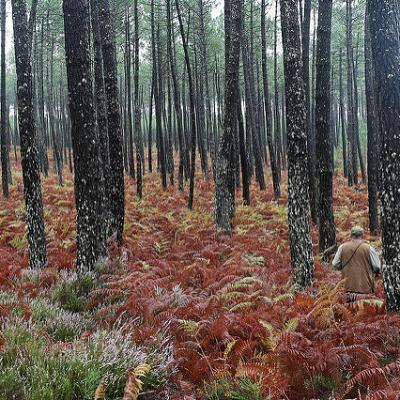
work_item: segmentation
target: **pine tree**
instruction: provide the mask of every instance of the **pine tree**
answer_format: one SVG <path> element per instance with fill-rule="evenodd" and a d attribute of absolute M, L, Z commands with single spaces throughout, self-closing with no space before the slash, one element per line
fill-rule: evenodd
<path fill-rule="evenodd" d="M 77 267 L 80 272 L 92 270 L 99 257 L 99 243 L 104 225 L 102 224 L 103 216 L 99 211 L 103 200 L 104 181 L 101 177 L 101 165 L 95 114 L 89 39 L 90 41 L 89 8 L 88 0 L 64 0 L 63 4 L 66 58 L 70 113 L 72 126 L 71 130 L 74 160 L 75 186 L 75 198 L 77 213 Z"/>
<path fill-rule="evenodd" d="M 1 158 L 2 180 L 2 186 L 3 196 L 7 198 L 9 195 L 9 183 L 8 174 L 10 161 L 9 156 L 7 140 L 7 128 L 8 130 L 7 122 L 8 118 L 7 113 L 8 111 L 6 101 L 6 61 L 5 56 L 6 34 L 6 0 L 1 0 L 1 78 L 0 76 L 1 84 Z"/>
<path fill-rule="evenodd" d="M 36 128 L 33 104 L 32 75 L 31 58 L 31 43 L 29 35 L 26 4 L 25 0 L 12 0 L 12 5 L 14 36 L 15 57 L 16 63 L 19 128 L 21 152 L 21 159 L 23 176 L 26 216 L 29 258 L 30 268 L 42 268 L 47 266 L 46 240 L 45 236 L 41 184 L 39 169 L 38 154 L 36 146 Z"/>
<path fill-rule="evenodd" d="M 243 0 L 225 0 L 225 33 L 226 37 L 225 46 L 225 55 L 226 59 L 225 74 L 225 100 L 224 129 L 220 139 L 217 161 L 216 180 L 215 207 L 215 217 L 217 229 L 226 233 L 231 234 L 233 225 L 233 220 L 235 212 L 235 158 L 237 130 L 237 98 L 239 79 L 239 69 L 240 49 L 243 21 Z"/>
<path fill-rule="evenodd" d="M 300 35 L 298 5 L 296 0 L 281 1 L 281 17 L 286 99 L 288 147 L 288 217 L 291 258 L 291 264 L 293 272 L 293 279 L 296 286 L 301 289 L 312 284 L 314 268 L 313 263 L 312 244 L 309 226 L 309 217 L 307 153 L 306 112 L 304 85 L 302 74 L 302 69 Z"/>
<path fill-rule="evenodd" d="M 124 226 L 125 211 L 124 204 L 125 200 L 124 177 L 123 154 L 123 140 L 121 128 L 121 116 L 119 95 L 117 69 L 116 48 L 110 13 L 110 4 L 109 0 L 98 0 L 99 22 L 102 48 L 105 88 L 107 103 L 108 125 L 108 132 L 110 159 L 110 186 L 109 197 L 111 214 L 110 229 L 111 234 L 116 233 L 118 243 L 122 243 L 122 237 Z"/>
<path fill-rule="evenodd" d="M 376 233 L 379 229 L 378 206 L 378 192 L 379 170 L 379 162 L 378 125 L 376 104 L 375 81 L 375 74 L 372 59 L 369 10 L 367 5 L 365 20 L 365 84 L 367 108 L 367 124 L 368 146 L 368 189 L 369 211 L 369 225 L 371 233 Z"/>
<path fill-rule="evenodd" d="M 333 209 L 333 145 L 331 137 L 330 121 L 331 113 L 331 82 L 330 78 L 331 68 L 331 36 L 332 14 L 332 0 L 319 0 L 318 17 L 316 73 L 316 142 L 319 178 L 319 243 L 320 251 L 323 252 L 336 243 L 336 239 Z"/>
<path fill-rule="evenodd" d="M 398 22 L 395 1 L 391 0 L 367 0 L 370 22 L 373 64 L 375 72 L 375 84 L 378 99 L 377 103 L 378 121 L 380 121 L 379 131 L 382 138 L 382 191 L 381 195 L 382 205 L 382 230 L 384 263 L 382 271 L 388 310 L 393 311 L 400 311 L 400 177 L 400 51 L 398 31 Z"/>
<path fill-rule="evenodd" d="M 263 81 L 264 103 L 267 127 L 267 140 L 271 166 L 272 173 L 274 194 L 276 199 L 280 197 L 280 181 L 278 167 L 277 167 L 275 150 L 273 142 L 272 127 L 272 119 L 271 110 L 269 104 L 269 87 L 268 80 L 266 38 L 266 11 L 265 0 L 262 0 L 261 7 L 261 32 L 262 54 L 262 69 Z"/>

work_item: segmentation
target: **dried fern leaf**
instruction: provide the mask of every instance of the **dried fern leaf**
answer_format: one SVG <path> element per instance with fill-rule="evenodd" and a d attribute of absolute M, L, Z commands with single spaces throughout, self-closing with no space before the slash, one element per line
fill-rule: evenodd
<path fill-rule="evenodd" d="M 143 383 L 141 379 L 143 377 L 150 372 L 151 367 L 147 364 L 142 364 L 137 367 L 129 371 L 128 378 L 124 391 L 124 395 L 123 400 L 137 400 L 140 393 L 142 389 Z"/>
<path fill-rule="evenodd" d="M 234 341 L 229 342 L 224 352 L 224 359 L 226 360 L 234 347 L 237 342 L 237 340 L 232 340 Z"/>
<path fill-rule="evenodd" d="M 94 395 L 94 400 L 104 400 L 107 386 L 106 379 L 104 376 L 97 388 Z"/>

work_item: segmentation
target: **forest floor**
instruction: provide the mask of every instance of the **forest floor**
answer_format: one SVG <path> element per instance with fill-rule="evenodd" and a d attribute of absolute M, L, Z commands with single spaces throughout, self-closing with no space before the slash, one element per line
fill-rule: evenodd
<path fill-rule="evenodd" d="M 342 291 L 339 274 L 316 258 L 315 285 L 304 293 L 292 293 L 285 194 L 278 202 L 274 201 L 271 190 L 262 193 L 253 185 L 251 207 L 242 207 L 238 202 L 234 236 L 230 238 L 216 236 L 213 221 L 213 184 L 197 177 L 194 211 L 187 210 L 187 193 L 180 193 L 175 185 L 162 192 L 159 175 L 147 174 L 144 179 L 144 199 L 136 200 L 134 183 L 127 180 L 125 241 L 120 249 L 110 242 L 110 259 L 98 264 L 94 275 L 78 276 L 74 273 L 75 237 L 74 197 L 72 176 L 65 172 L 63 187 L 58 186 L 54 176 L 43 180 L 46 231 L 48 241 L 49 267 L 43 271 L 27 271 L 27 246 L 25 234 L 21 170 L 14 166 L 14 182 L 9 200 L 0 199 L 0 399 L 54 400 L 93 399 L 95 390 L 102 381 L 107 388 L 106 399 L 122 398 L 128 369 L 143 363 L 151 365 L 151 371 L 144 379 L 142 399 L 207 399 L 212 400 L 311 399 L 396 399 L 400 390 L 400 317 L 385 313 L 382 283 L 378 282 L 376 296 L 347 304 Z M 345 241 L 352 224 L 368 226 L 367 188 L 349 189 L 343 177 L 336 175 L 334 194 L 338 243 Z M 381 244 L 377 238 L 369 238 L 378 249 Z M 317 231 L 313 229 L 313 240 L 317 251 Z"/>

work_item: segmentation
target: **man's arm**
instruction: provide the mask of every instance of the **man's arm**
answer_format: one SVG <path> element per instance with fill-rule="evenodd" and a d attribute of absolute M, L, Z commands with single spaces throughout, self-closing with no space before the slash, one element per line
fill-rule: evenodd
<path fill-rule="evenodd" d="M 342 248 L 342 244 L 338 249 L 334 258 L 332 262 L 333 268 L 337 270 L 340 270 L 342 265 L 341 264 Z"/>
<path fill-rule="evenodd" d="M 371 264 L 373 272 L 378 273 L 382 272 L 381 271 L 381 262 L 378 254 L 375 249 L 371 246 L 370 247 L 370 254 Z"/>

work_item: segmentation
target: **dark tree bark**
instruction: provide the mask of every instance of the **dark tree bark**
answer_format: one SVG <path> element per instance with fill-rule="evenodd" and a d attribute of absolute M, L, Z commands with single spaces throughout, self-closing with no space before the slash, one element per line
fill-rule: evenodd
<path fill-rule="evenodd" d="M 58 179 L 58 183 L 61 187 L 63 185 L 62 170 L 61 147 L 59 140 L 59 135 L 57 135 L 55 124 L 54 105 L 53 89 L 54 65 L 54 39 L 55 38 L 51 37 L 50 49 L 50 53 L 48 57 L 49 64 L 47 74 L 47 101 L 48 115 L 49 127 L 53 148 L 54 168 L 57 174 Z M 48 25 L 48 32 L 49 30 L 49 23 Z"/>
<path fill-rule="evenodd" d="M 243 33 L 242 47 L 243 61 L 243 66 L 245 89 L 246 116 L 250 129 L 250 136 L 252 140 L 252 146 L 254 161 L 256 179 L 259 184 L 260 190 L 264 191 L 266 188 L 263 165 L 262 152 L 262 146 L 260 142 L 259 128 L 259 124 L 257 120 L 257 115 L 255 103 L 256 95 L 255 91 L 253 73 L 248 40 Z"/>
<path fill-rule="evenodd" d="M 30 58 L 31 50 L 28 27 L 26 3 L 25 0 L 12 0 L 12 5 L 17 83 L 18 111 L 22 169 L 23 175 L 25 204 L 26 208 L 26 218 L 28 234 L 28 245 L 30 268 L 42 268 L 47 266 L 47 259 L 45 233 L 44 229 L 43 208 L 39 167 L 38 156 L 36 145 L 36 129 L 33 104 L 32 77 L 31 60 Z"/>
<path fill-rule="evenodd" d="M 242 177 L 243 204 L 246 206 L 250 206 L 250 184 L 249 165 L 248 154 L 246 150 L 245 136 L 245 132 L 241 102 L 240 89 L 238 85 L 237 104 L 238 127 L 239 139 L 239 146 Z"/>
<path fill-rule="evenodd" d="M 274 123 L 275 139 L 275 147 L 277 167 L 279 175 L 279 178 L 281 178 L 281 174 L 282 168 L 285 168 L 286 160 L 285 162 L 286 152 L 285 154 L 282 147 L 284 139 L 283 130 L 280 122 L 279 115 L 279 89 L 278 66 L 278 18 L 279 0 L 275 0 L 275 5 L 274 30 L 274 86 L 275 84 L 274 93 L 274 115 L 275 119 Z"/>
<path fill-rule="evenodd" d="M 152 161 L 152 150 L 153 140 L 152 136 L 153 118 L 153 109 L 154 87 L 154 80 L 155 78 L 154 67 L 152 71 L 151 85 L 149 103 L 149 114 L 148 135 L 148 169 L 151 174 L 153 172 Z"/>
<path fill-rule="evenodd" d="M 155 21 L 154 0 L 151 0 L 151 25 L 153 69 L 154 98 L 155 102 L 156 126 L 157 148 L 157 152 L 158 166 L 160 171 L 163 190 L 166 190 L 167 186 L 165 149 L 164 144 L 164 139 L 162 133 L 162 106 L 161 102 L 162 98 L 162 77 L 161 73 L 162 61 L 159 36 L 160 36 L 160 29 L 158 25 L 156 33 Z"/>
<path fill-rule="evenodd" d="M 354 91 L 353 58 L 353 44 L 352 37 L 353 33 L 352 26 L 352 0 L 346 0 L 346 38 L 347 60 L 347 79 L 348 113 L 348 132 L 349 152 L 348 163 L 349 161 L 348 176 L 348 182 L 349 186 L 358 185 L 357 148 L 355 119 L 356 115 L 354 103 Z"/>
<path fill-rule="evenodd" d="M 313 223 L 316 224 L 318 220 L 316 188 L 316 157 L 315 153 L 316 149 L 315 144 L 315 137 L 313 137 L 313 131 L 311 128 L 311 109 L 310 86 L 310 68 L 309 64 L 310 48 L 310 33 L 312 0 L 305 0 L 304 7 L 304 16 L 302 26 L 302 50 L 303 72 L 303 76 L 305 88 L 306 100 L 306 116 L 308 151 L 308 164 L 309 186 L 309 191 L 311 215 Z"/>
<path fill-rule="evenodd" d="M 339 108 L 341 124 L 342 144 L 342 151 L 343 165 L 344 175 L 347 179 L 348 173 L 348 166 L 347 149 L 346 126 L 345 110 L 344 106 L 343 73 L 343 53 L 341 48 L 340 50 L 339 73 Z"/>
<path fill-rule="evenodd" d="M 140 64 L 139 43 L 140 45 L 139 30 L 139 19 L 138 0 L 134 0 L 134 122 L 136 146 L 137 172 L 137 195 L 140 200 L 143 194 L 143 187 L 142 178 L 144 170 L 144 152 L 142 135 L 141 124 L 141 109 L 139 88 Z"/>
<path fill-rule="evenodd" d="M 382 153 L 382 221 L 383 253 L 384 261 L 382 271 L 388 311 L 400 311 L 400 210 L 399 206 L 400 200 L 400 117 L 400 51 L 398 33 L 398 23 L 394 0 L 367 0 L 370 19 L 370 24 L 373 62 L 378 100 L 377 105 L 380 134 L 383 140 Z"/>
<path fill-rule="evenodd" d="M 333 146 L 330 127 L 331 117 L 331 36 L 332 14 L 332 0 L 319 0 L 318 17 L 316 75 L 316 143 L 319 178 L 319 247 L 321 253 L 336 244 L 336 238 L 333 208 Z"/>
<path fill-rule="evenodd" d="M 2 188 L 3 196 L 7 198 L 9 195 L 9 182 L 8 175 L 10 159 L 9 158 L 9 152 L 7 143 L 8 115 L 7 117 L 8 110 L 6 102 L 6 62 L 5 55 L 6 33 L 6 0 L 1 0 L 1 79 L 1 149 L 1 156 L 2 178 Z"/>
<path fill-rule="evenodd" d="M 99 257 L 99 235 L 106 236 L 101 230 L 104 226 L 102 223 L 103 215 L 99 213 L 103 199 L 102 191 L 104 190 L 100 159 L 94 104 L 90 51 L 89 8 L 88 0 L 63 0 L 66 58 L 70 113 L 72 125 L 71 129 L 74 161 L 75 183 L 75 198 L 77 213 L 77 267 L 79 272 L 91 271 Z"/>
<path fill-rule="evenodd" d="M 179 22 L 181 37 L 184 49 L 185 63 L 187 70 L 188 74 L 189 92 L 190 112 L 191 132 L 191 159 L 190 182 L 189 193 L 188 206 L 189 210 L 193 208 L 194 192 L 195 177 L 196 151 L 196 128 L 195 105 L 195 91 L 193 82 L 189 52 L 187 38 L 185 34 L 184 29 L 183 22 L 178 0 L 176 0 L 175 3 Z"/>
<path fill-rule="evenodd" d="M 367 5 L 365 20 L 365 83 L 367 110 L 367 123 L 368 145 L 368 189 L 369 211 L 369 226 L 372 234 L 376 234 L 379 229 L 378 206 L 379 156 L 378 133 L 378 118 L 376 106 L 375 81 L 375 74 L 372 61 L 371 38 L 369 25 L 370 23 L 368 7 Z"/>
<path fill-rule="evenodd" d="M 43 174 L 48 177 L 49 164 L 47 148 L 48 148 L 48 144 L 46 132 L 47 132 L 47 124 L 45 114 L 44 86 L 44 53 L 45 31 L 45 27 L 44 18 L 43 16 L 41 23 L 40 46 L 37 73 L 38 71 L 38 89 L 37 87 L 38 99 L 39 114 L 38 123 L 39 129 L 38 136 L 39 150 L 41 169 Z"/>
<path fill-rule="evenodd" d="M 304 84 L 302 77 L 302 68 L 300 34 L 298 9 L 296 0 L 281 1 L 281 17 L 286 96 L 288 144 L 288 212 L 289 234 L 293 279 L 296 286 L 301 289 L 307 287 L 312 283 L 314 270 L 312 248 L 308 217 L 309 204 L 308 199 L 307 139 L 306 126 L 306 114 Z"/>
<path fill-rule="evenodd" d="M 179 190 L 183 192 L 184 186 L 184 169 L 187 164 L 184 133 L 183 134 L 182 116 L 181 99 L 176 70 L 175 57 L 172 45 L 172 41 L 174 40 L 172 25 L 172 19 L 171 0 L 167 0 L 167 11 L 168 49 L 172 82 L 173 84 L 173 95 L 177 126 L 179 146 L 179 155 L 178 180 Z"/>
<path fill-rule="evenodd" d="M 216 176 L 215 155 L 216 148 L 215 147 L 214 133 L 212 121 L 212 115 L 209 82 L 208 62 L 209 60 L 208 56 L 207 39 L 204 4 L 204 0 L 198 0 L 199 12 L 200 32 L 200 48 L 201 66 L 204 89 L 205 111 L 206 112 L 207 146 L 209 148 L 211 157 L 213 172 L 214 180 Z"/>
<path fill-rule="evenodd" d="M 97 126 L 98 139 L 102 173 L 100 177 L 104 180 L 104 187 L 102 203 L 99 212 L 103 217 L 103 228 L 100 230 L 106 234 L 100 238 L 99 247 L 100 255 L 105 255 L 107 248 L 107 234 L 111 218 L 109 205 L 110 187 L 110 157 L 108 132 L 107 104 L 106 99 L 104 79 L 102 50 L 98 16 L 98 3 L 94 0 L 90 1 L 91 8 L 93 39 L 94 63 L 94 92 Z"/>
<path fill-rule="evenodd" d="M 32 46 L 33 37 L 35 25 L 36 24 L 37 12 L 38 0 L 32 0 L 30 14 L 28 24 L 28 30 L 30 45 Z"/>
<path fill-rule="evenodd" d="M 265 21 L 266 17 L 265 12 L 265 0 L 262 0 L 261 7 L 261 26 L 262 58 L 263 89 L 264 95 L 264 101 L 265 111 L 267 130 L 267 140 L 270 159 L 272 173 L 274 193 L 276 199 L 280 197 L 280 185 L 279 172 L 277 166 L 274 147 L 273 143 L 272 130 L 272 119 L 271 110 L 269 104 L 269 90 L 268 79 L 266 45 L 266 25 Z M 278 107 L 277 102 L 275 97 L 275 106 Z"/>
<path fill-rule="evenodd" d="M 127 5 L 126 9 L 125 30 L 125 65 L 126 87 L 126 94 L 127 111 L 126 109 L 127 120 L 126 122 L 127 130 L 126 134 L 128 139 L 128 147 L 127 151 L 128 159 L 129 175 L 131 179 L 135 179 L 135 168 L 133 144 L 133 129 L 132 106 L 132 80 L 131 73 L 132 69 L 131 64 L 131 45 L 130 22 L 129 8 Z"/>
<path fill-rule="evenodd" d="M 357 148 L 356 150 L 360 164 L 361 175 L 362 177 L 362 181 L 365 185 L 366 181 L 366 173 L 364 157 L 363 153 L 360 139 L 359 124 L 359 105 L 358 82 L 358 61 L 359 53 L 358 49 L 359 45 L 358 44 L 359 39 L 357 35 L 356 58 L 353 62 L 353 74 L 354 80 L 353 78 L 354 88 L 354 107 L 355 135 L 355 139 Z"/>
<path fill-rule="evenodd" d="M 123 145 L 123 139 L 121 129 L 121 118 L 118 89 L 116 51 L 114 35 L 112 30 L 109 0 L 98 0 L 100 32 L 102 40 L 102 49 L 105 87 L 107 100 L 108 126 L 108 131 L 110 158 L 110 190 L 109 197 L 111 214 L 110 229 L 112 234 L 116 233 L 118 243 L 122 243 L 122 238 L 124 226 L 124 219 L 125 215 L 124 204 L 125 193 L 124 186 Z"/>
<path fill-rule="evenodd" d="M 230 234 L 232 233 L 233 221 L 235 210 L 235 145 L 237 134 L 237 97 L 239 81 L 239 71 L 240 49 L 243 21 L 243 0 L 225 0 L 225 56 L 227 57 L 225 63 L 225 100 L 224 129 L 220 139 L 217 161 L 217 166 L 215 202 L 215 218 L 217 230 Z"/>

